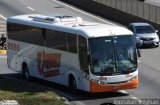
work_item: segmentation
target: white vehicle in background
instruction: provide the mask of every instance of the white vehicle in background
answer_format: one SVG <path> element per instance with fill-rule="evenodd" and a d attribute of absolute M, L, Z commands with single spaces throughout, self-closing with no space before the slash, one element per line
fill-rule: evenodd
<path fill-rule="evenodd" d="M 63 15 L 52 15 L 52 16 L 36 14 L 32 14 L 28 15 L 23 15 L 11 17 L 7 19 L 7 32 L 8 34 L 7 39 L 7 59 L 8 67 L 13 70 L 22 73 L 24 77 L 28 79 L 30 76 L 38 78 L 68 86 L 70 86 L 73 90 L 78 89 L 89 92 L 105 92 L 137 88 L 138 84 L 138 73 L 137 56 L 137 52 L 135 38 L 132 32 L 125 28 L 117 26 L 113 26 L 108 24 L 103 24 L 84 21 L 80 17 L 76 17 Z"/>
<path fill-rule="evenodd" d="M 154 46 L 158 47 L 159 45 L 159 38 L 158 33 L 157 35 L 158 30 L 155 30 L 151 25 L 147 23 L 137 22 L 138 23 L 133 23 L 129 24 L 128 28 L 135 34 L 137 41 L 137 46 L 146 46 L 144 45 L 149 46 Z"/>

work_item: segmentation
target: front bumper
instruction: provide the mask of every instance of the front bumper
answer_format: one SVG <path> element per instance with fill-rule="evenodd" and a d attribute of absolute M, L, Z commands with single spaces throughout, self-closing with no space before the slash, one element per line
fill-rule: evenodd
<path fill-rule="evenodd" d="M 156 41 L 143 41 L 143 44 L 141 45 L 146 46 L 159 46 L 159 41 L 155 42 Z"/>
<path fill-rule="evenodd" d="M 134 80 L 122 83 L 114 84 L 99 84 L 92 81 L 90 81 L 90 92 L 96 93 L 97 92 L 108 92 L 120 90 L 131 89 L 137 88 L 138 86 L 138 78 L 134 79 Z"/>

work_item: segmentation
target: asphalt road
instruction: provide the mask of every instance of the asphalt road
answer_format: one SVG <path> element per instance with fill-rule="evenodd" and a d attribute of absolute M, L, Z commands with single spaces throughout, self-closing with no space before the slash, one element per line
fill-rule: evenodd
<path fill-rule="evenodd" d="M 136 96 L 137 97 L 143 99 L 147 98 L 151 99 L 155 99 L 156 98 L 160 99 L 160 55 L 159 57 L 160 52 L 160 48 L 152 48 L 148 49 L 141 49 L 142 55 L 142 57 L 138 60 L 140 60 L 139 65 L 139 77 L 140 83 L 138 89 L 132 90 L 127 92 L 129 93 Z"/>
<path fill-rule="evenodd" d="M 147 99 L 145 98 L 152 99 L 160 99 L 160 55 L 159 57 L 160 51 L 160 47 L 158 48 L 141 49 L 142 56 L 139 60 L 139 77 L 140 83 L 138 88 L 133 90 L 122 91 L 116 92 L 97 94 L 90 94 L 82 92 L 81 92 L 77 94 L 72 93 L 65 88 L 62 87 L 58 88 L 52 87 L 57 90 L 62 92 L 62 95 L 66 96 L 73 104 L 80 105 L 107 105 L 108 102 L 113 101 L 113 99 Z M 115 22 L 108 21 L 97 16 L 75 9 L 72 8 L 74 7 L 64 5 L 57 0 L 0 0 L 0 15 L 1 15 L 7 18 L 8 17 L 15 15 L 27 14 L 34 13 L 38 13 L 51 14 L 55 13 L 59 14 L 67 14 L 79 16 L 87 20 L 103 23 L 113 24 Z M 16 73 L 7 68 L 7 63 L 6 58 L 4 55 L 0 55 L 0 74 L 11 74 L 8 76 L 12 76 Z M 18 76 L 14 78 L 17 78 L 22 79 Z M 49 84 L 45 84 L 43 85 L 47 85 Z"/>

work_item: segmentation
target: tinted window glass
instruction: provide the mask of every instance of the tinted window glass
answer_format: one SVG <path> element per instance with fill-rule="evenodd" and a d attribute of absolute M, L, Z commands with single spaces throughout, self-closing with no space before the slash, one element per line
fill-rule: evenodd
<path fill-rule="evenodd" d="M 68 51 L 67 46 L 67 37 L 65 32 L 63 32 L 52 30 L 46 30 L 46 46 L 51 48 L 65 51 Z"/>
<path fill-rule="evenodd" d="M 81 36 L 78 37 L 79 51 L 79 56 L 80 62 L 81 70 L 83 70 L 88 73 L 88 58 L 87 54 L 88 56 L 87 51 L 87 42 L 85 38 Z"/>
<path fill-rule="evenodd" d="M 67 33 L 67 37 L 68 47 L 68 51 L 70 52 L 77 53 L 77 39 L 76 35 L 69 33 Z"/>
<path fill-rule="evenodd" d="M 10 39 L 24 42 L 34 44 L 43 46 L 44 42 L 43 41 L 42 29 L 40 28 L 29 26 L 24 25 L 20 24 L 12 23 L 8 23 L 7 26 L 8 34 L 8 38 Z"/>
<path fill-rule="evenodd" d="M 44 35 L 46 40 L 45 46 L 48 47 L 65 51 L 74 52 L 72 53 L 77 53 L 77 40 L 76 35 L 69 33 L 62 32 L 53 30 L 45 30 L 40 28 L 29 26 L 24 25 L 20 24 L 12 23 L 8 23 L 7 27 L 8 31 L 8 38 L 11 39 L 28 43 L 39 45 L 43 46 L 44 44 Z"/>
<path fill-rule="evenodd" d="M 140 34 L 147 33 L 154 33 L 156 31 L 150 26 L 136 26 L 135 29 L 136 29 L 136 33 Z"/>

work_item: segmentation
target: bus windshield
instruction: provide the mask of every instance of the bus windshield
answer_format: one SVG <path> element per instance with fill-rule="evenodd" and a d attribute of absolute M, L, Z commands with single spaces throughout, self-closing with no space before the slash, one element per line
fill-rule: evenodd
<path fill-rule="evenodd" d="M 96 75 L 110 75 L 125 74 L 130 73 L 136 70 L 137 68 L 137 59 L 136 52 L 135 37 L 132 35 L 125 35 L 123 36 L 116 36 L 108 37 L 94 38 L 90 38 L 89 41 L 90 50 L 91 66 L 91 72 Z"/>

